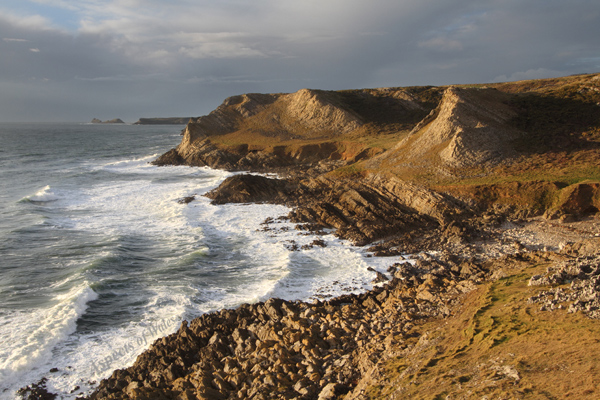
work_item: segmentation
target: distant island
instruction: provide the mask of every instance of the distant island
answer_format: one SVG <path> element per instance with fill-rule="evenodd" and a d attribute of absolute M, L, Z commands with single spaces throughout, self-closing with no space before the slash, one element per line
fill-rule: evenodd
<path fill-rule="evenodd" d="M 138 125 L 186 125 L 191 118 L 189 117 L 169 117 L 167 118 L 141 118 L 133 124 Z"/>
<path fill-rule="evenodd" d="M 186 125 L 190 121 L 191 117 L 168 117 L 164 118 L 141 118 L 133 125 Z M 103 121 L 94 117 L 91 121 L 92 124 L 125 124 L 125 122 L 119 118 Z"/>
<path fill-rule="evenodd" d="M 126 123 L 122 120 L 118 118 L 110 120 L 104 121 L 102 121 L 96 118 L 93 118 L 91 121 L 92 124 L 98 124 L 102 123 L 103 124 L 123 124 Z"/>

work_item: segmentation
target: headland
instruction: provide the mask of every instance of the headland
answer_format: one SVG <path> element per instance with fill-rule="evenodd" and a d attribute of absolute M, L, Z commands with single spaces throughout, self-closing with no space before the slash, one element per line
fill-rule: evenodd
<path fill-rule="evenodd" d="M 316 235 L 326 228 L 334 228 L 338 236 L 359 245 L 370 245 L 374 256 L 412 254 L 413 264 L 389 265 L 388 274 L 373 274 L 379 285 L 370 292 L 310 303 L 275 299 L 211 313 L 182 324 L 177 332 L 158 340 L 131 365 L 103 381 L 89 399 L 297 399 L 512 398 L 596 398 L 598 378 L 600 278 L 600 73 L 551 79 L 489 84 L 368 89 L 341 91 L 302 90 L 292 94 L 249 94 L 231 97 L 210 114 L 189 120 L 180 144 L 157 159 L 155 165 L 191 165 L 257 173 L 276 173 L 278 178 L 245 174 L 235 175 L 207 195 L 216 203 L 273 202 L 292 206 L 288 219 Z"/>

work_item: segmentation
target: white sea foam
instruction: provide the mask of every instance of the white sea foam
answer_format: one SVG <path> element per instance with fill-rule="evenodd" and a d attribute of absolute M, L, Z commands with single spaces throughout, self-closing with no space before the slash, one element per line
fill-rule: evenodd
<path fill-rule="evenodd" d="M 267 219 L 289 214 L 290 209 L 280 205 L 255 204 L 214 206 L 202 194 L 215 187 L 232 173 L 204 168 L 174 167 L 157 167 L 147 164 L 152 157 L 141 157 L 89 166 L 91 171 L 115 174 L 116 178 L 92 180 L 66 196 L 64 213 L 54 219 L 62 218 L 60 226 L 99 237 L 95 255 L 78 269 L 82 275 L 94 271 L 99 286 L 117 269 L 111 265 L 129 237 L 149 243 L 153 255 L 162 261 L 145 268 L 135 276 L 119 276 L 123 284 L 129 279 L 144 280 L 141 291 L 128 293 L 130 297 L 140 296 L 140 310 L 123 310 L 131 313 L 133 319 L 93 332 L 75 332 L 76 321 L 84 312 L 88 302 L 97 296 L 88 284 L 56 298 L 53 306 L 47 309 L 12 314 L 0 321 L 0 334 L 9 333 L 0 338 L 1 377 L 22 386 L 47 376 L 49 390 L 59 393 L 65 399 L 73 399 L 79 392 L 68 394 L 78 385 L 83 392 L 92 389 L 88 381 L 106 378 L 114 369 L 126 367 L 157 338 L 175 331 L 182 319 L 190 319 L 206 312 L 278 297 L 291 300 L 327 297 L 369 289 L 375 274 L 366 268 L 372 267 L 381 272 L 402 258 L 368 258 L 364 249 L 356 248 L 330 234 L 322 237 L 327 247 L 311 246 L 316 237 L 294 229 L 294 224 L 283 221 L 261 224 Z M 54 284 L 53 289 L 57 291 L 71 283 L 67 278 Z M 177 200 L 196 195 L 196 200 L 186 205 Z M 48 186 L 34 196 L 54 194 Z M 59 374 L 46 373 L 53 366 L 61 369 Z M 122 292 L 106 288 L 105 292 L 122 296 Z M 41 321 L 40 328 L 34 328 L 30 321 Z"/>
<path fill-rule="evenodd" d="M 81 392 L 88 392 L 94 388 L 94 383 L 109 376 L 116 369 L 131 365 L 140 353 L 146 349 L 157 339 L 173 332 L 179 327 L 181 320 L 180 310 L 175 307 L 164 307 L 138 321 L 133 321 L 123 327 L 115 328 L 102 332 L 77 335 L 72 337 L 58 347 L 56 352 L 61 355 L 53 362 L 52 366 L 59 369 L 60 374 L 45 374 L 48 379 L 47 386 L 49 391 L 62 394 L 62 398 L 66 400 L 75 398 Z M 80 387 L 77 391 L 73 392 L 76 387 Z"/>
<path fill-rule="evenodd" d="M 88 302 L 97 298 L 97 294 L 92 290 L 87 282 L 83 282 L 64 293 L 58 294 L 49 302 L 50 306 L 46 308 L 39 308 L 34 310 L 16 311 L 0 317 L 0 381 L 9 386 L 23 380 L 25 376 L 35 376 L 35 372 L 48 365 L 52 358 L 52 353 L 57 344 L 61 343 L 75 331 L 77 319 L 85 312 Z"/>
<path fill-rule="evenodd" d="M 22 200 L 27 200 L 33 202 L 50 202 L 58 200 L 61 198 L 54 193 L 49 185 L 48 185 L 38 191 L 34 194 L 26 197 Z"/>
<path fill-rule="evenodd" d="M 113 170 L 116 172 L 123 170 L 141 169 L 142 168 L 147 167 L 151 170 L 153 168 L 151 164 L 148 164 L 152 161 L 159 155 L 157 154 L 140 157 L 134 157 L 130 159 L 113 161 L 99 165 L 95 165 L 91 168 L 94 170 Z M 143 171 L 135 171 L 138 173 Z"/>
<path fill-rule="evenodd" d="M 289 300 L 319 298 L 328 298 L 344 294 L 361 292 L 373 288 L 371 282 L 376 276 L 369 268 L 384 273 L 391 264 L 404 261 L 403 257 L 370 257 L 365 248 L 356 247 L 330 234 L 318 238 L 324 241 L 325 247 L 313 244 L 317 236 L 294 229 L 296 224 L 279 220 L 264 225 L 265 219 L 288 215 L 290 209 L 284 206 L 256 204 L 211 206 L 201 203 L 190 203 L 191 207 L 186 210 L 188 217 L 208 221 L 210 226 L 203 226 L 206 235 L 219 235 L 223 240 L 238 241 L 243 247 L 238 250 L 245 264 L 251 264 L 250 268 L 235 271 L 240 283 L 234 293 L 227 293 L 226 300 L 224 293 L 216 291 L 206 304 L 203 311 L 229 307 L 242 302 L 265 300 L 270 297 L 277 297 Z M 228 262 L 223 258 L 220 268 L 228 269 Z"/>

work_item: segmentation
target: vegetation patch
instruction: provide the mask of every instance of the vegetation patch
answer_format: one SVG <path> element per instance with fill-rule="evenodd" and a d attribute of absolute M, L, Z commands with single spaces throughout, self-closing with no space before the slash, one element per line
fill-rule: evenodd
<path fill-rule="evenodd" d="M 600 350 L 600 332 L 597 328 L 598 322 L 587 318 L 580 314 L 568 314 L 565 309 L 551 312 L 539 311 L 539 305 L 528 304 L 526 299 L 543 289 L 528 287 L 530 277 L 546 270 L 550 260 L 539 263 L 519 263 L 504 266 L 505 278 L 485 284 L 465 297 L 461 312 L 447 319 L 429 322 L 423 326 L 427 340 L 401 356 L 387 361 L 384 369 L 389 385 L 373 388 L 373 398 L 384 398 L 391 393 L 402 394 L 403 398 L 424 399 L 453 397 L 465 398 L 564 398 L 567 393 L 574 398 L 594 398 L 600 394 L 589 373 L 596 370 L 595 354 Z"/>

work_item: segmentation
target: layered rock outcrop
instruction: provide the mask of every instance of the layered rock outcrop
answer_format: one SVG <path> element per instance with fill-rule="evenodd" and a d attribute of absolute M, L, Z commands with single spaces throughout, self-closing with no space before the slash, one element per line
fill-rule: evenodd
<path fill-rule="evenodd" d="M 157 164 L 207 165 L 218 168 L 286 172 L 288 179 L 274 179 L 250 175 L 236 175 L 208 195 L 217 203 L 263 201 L 283 203 L 294 207 L 289 218 L 307 228 L 334 227 L 338 235 L 359 244 L 374 243 L 371 249 L 377 255 L 419 253 L 411 264 L 389 266 L 390 282 L 367 293 L 311 303 L 276 299 L 212 313 L 182 324 L 177 332 L 154 343 L 131 367 L 113 372 L 89 398 L 98 399 L 254 399 L 485 398 L 558 397 L 568 392 L 582 397 L 599 395 L 596 387 L 577 378 L 594 372 L 596 361 L 585 354 L 599 343 L 596 326 L 582 329 L 581 319 L 574 324 L 568 315 L 540 315 L 536 309 L 581 311 L 596 319 L 600 307 L 597 222 L 572 227 L 567 219 L 555 222 L 545 219 L 537 229 L 527 230 L 531 217 L 553 208 L 581 217 L 598 211 L 598 183 L 594 181 L 568 183 L 547 179 L 523 183 L 522 176 L 495 186 L 479 184 L 442 191 L 403 179 L 403 175 L 433 179 L 482 176 L 529 154 L 518 151 L 515 142 L 523 138 L 523 127 L 536 126 L 535 111 L 555 102 L 546 98 L 512 98 L 520 89 L 507 83 L 505 93 L 493 89 L 459 88 L 382 89 L 341 92 L 303 91 L 293 94 L 243 95 L 229 98 L 211 114 L 189 122 L 180 145 L 157 160 Z M 536 153 L 527 165 L 536 165 L 538 173 L 549 158 L 566 168 L 563 155 L 546 158 Z M 372 144 L 388 134 L 399 140 L 386 151 Z M 586 109 L 586 124 L 593 126 L 596 100 L 594 93 Z M 593 158 L 598 133 L 585 127 L 591 152 L 583 156 Z M 524 191 L 531 192 L 531 204 L 515 212 Z M 360 165 L 326 174 L 330 169 L 364 160 Z M 568 237 L 591 239 L 584 243 L 565 243 Z M 570 97 L 592 93 L 568 88 Z M 562 253 L 529 251 L 547 248 L 563 249 Z M 541 88 L 561 86 L 553 80 Z M 583 77 L 582 81 L 592 85 L 595 78 Z M 579 105 L 563 98 L 558 104 Z M 560 233 L 549 239 L 550 229 Z M 553 140 L 576 135 L 570 132 Z M 565 370 L 580 372 L 564 376 Z"/>
<path fill-rule="evenodd" d="M 292 221 L 312 230 L 323 228 L 332 228 L 336 230 L 336 235 L 357 245 L 365 245 L 377 240 L 383 240 L 378 245 L 377 253 L 388 247 L 395 247 L 395 254 L 406 253 L 440 247 L 449 240 L 461 241 L 465 237 L 476 232 L 469 221 L 476 212 L 471 206 L 451 196 L 429 190 L 423 187 L 402 181 L 392 176 L 386 177 L 378 173 L 359 181 L 334 179 L 326 176 L 303 181 L 270 178 L 253 175 L 235 175 L 227 179 L 217 188 L 206 194 L 215 204 L 232 203 L 263 202 L 285 204 L 294 208 L 287 217 Z"/>
<path fill-rule="evenodd" d="M 182 141 L 176 148 L 154 161 L 158 165 L 182 164 L 239 170 L 272 170 L 276 168 L 287 167 L 311 169 L 317 163 L 323 163 L 317 174 L 380 153 L 383 149 L 369 146 L 352 139 L 370 134 L 375 130 L 388 133 L 390 121 L 397 125 L 414 124 L 429 112 L 432 105 L 401 89 L 386 89 L 340 92 L 333 92 L 304 89 L 292 94 L 247 94 L 228 98 L 210 114 L 190 121 L 183 133 Z"/>
<path fill-rule="evenodd" d="M 205 196 L 211 199 L 213 204 L 237 203 L 259 203 L 263 202 L 274 203 L 286 203 L 296 188 L 292 183 L 282 180 L 274 179 L 261 176 L 244 174 L 245 175 L 235 175 L 226 179 L 218 188 L 207 193 Z"/>
<path fill-rule="evenodd" d="M 518 155 L 512 143 L 521 133 L 509 124 L 518 113 L 508 105 L 509 96 L 494 89 L 464 89 L 450 86 L 444 93 L 441 101 L 437 108 L 415 126 L 409 135 L 392 149 L 373 161 L 374 165 L 382 163 L 389 165 L 410 163 L 416 165 L 433 167 L 437 164 L 445 168 L 463 168 L 498 164 Z"/>

